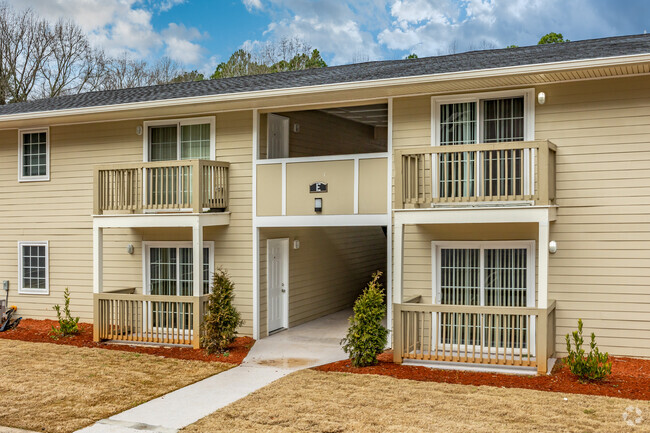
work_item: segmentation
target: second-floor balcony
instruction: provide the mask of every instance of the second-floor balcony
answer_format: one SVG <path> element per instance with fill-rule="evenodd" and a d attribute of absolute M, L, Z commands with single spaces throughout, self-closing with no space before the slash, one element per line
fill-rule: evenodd
<path fill-rule="evenodd" d="M 421 147 L 401 149 L 396 152 L 395 171 L 395 208 L 424 208 L 448 205 L 469 206 L 480 204 L 501 204 L 544 205 L 552 204 L 555 198 L 555 161 L 556 145 L 546 140 L 533 141 Z"/>
<path fill-rule="evenodd" d="M 136 214 L 150 212 L 176 212 L 181 211 L 195 213 L 226 210 L 228 206 L 228 177 L 229 163 L 209 160 L 196 159 L 105 165 L 95 167 L 94 178 L 94 197 L 93 214 L 118 213 Z"/>

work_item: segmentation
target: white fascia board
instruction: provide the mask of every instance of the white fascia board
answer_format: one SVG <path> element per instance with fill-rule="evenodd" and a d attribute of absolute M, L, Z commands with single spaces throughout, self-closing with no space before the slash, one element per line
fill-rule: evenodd
<path fill-rule="evenodd" d="M 435 81 L 449 81 L 526 74 L 547 73 L 577 69 L 599 67 L 622 66 L 629 64 L 646 62 L 650 61 L 650 54 L 633 55 L 566 61 L 475 70 L 413 76 L 319 85 L 254 91 L 235 93 L 177 98 L 119 104 L 25 113 L 19 113 L 0 116 L 0 122 L 36 119 L 55 116 L 60 117 L 74 115 L 110 112 L 161 107 L 171 104 L 180 105 L 221 102 L 315 93 L 334 91 L 343 91 L 386 86 L 417 84 Z"/>
<path fill-rule="evenodd" d="M 448 208 L 401 210 L 394 210 L 393 224 L 460 224 L 483 223 L 547 223 L 556 219 L 556 206 L 523 206 L 521 207 L 492 207 L 470 208 Z"/>
<path fill-rule="evenodd" d="M 122 228 L 171 227 L 193 227 L 197 225 L 201 227 L 224 225 L 228 225 L 230 221 L 230 212 L 223 212 L 219 213 L 187 214 L 145 214 L 123 215 L 93 215 L 93 228 Z"/>
<path fill-rule="evenodd" d="M 254 218 L 254 227 L 264 228 L 279 227 L 321 227 L 344 226 L 387 226 L 390 220 L 387 214 L 377 214 L 375 215 L 317 215 L 295 216 L 267 216 Z"/>

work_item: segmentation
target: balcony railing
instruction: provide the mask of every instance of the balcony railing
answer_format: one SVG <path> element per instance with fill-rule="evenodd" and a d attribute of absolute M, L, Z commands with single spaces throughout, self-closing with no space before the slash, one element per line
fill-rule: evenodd
<path fill-rule="evenodd" d="M 145 210 L 183 210 L 198 213 L 208 210 L 225 210 L 228 206 L 228 177 L 229 163 L 207 160 L 180 160 L 143 163 L 118 164 L 95 167 L 94 178 L 94 215 L 102 215 L 105 211 L 118 212 L 141 213 Z"/>
<path fill-rule="evenodd" d="M 195 349 L 200 347 L 200 329 L 204 314 L 206 310 L 209 296 L 205 295 L 200 297 L 182 296 L 139 295 L 135 294 L 113 293 L 100 293 L 94 295 L 94 341 L 110 340 L 127 342 L 169 344 L 192 345 Z"/>
<path fill-rule="evenodd" d="M 531 202 L 538 205 L 550 204 L 555 199 L 555 160 L 556 146 L 547 140 L 537 141 L 422 147 L 397 150 L 395 186 L 397 207 L 423 207 L 446 204 L 470 204 L 480 202 Z"/>
<path fill-rule="evenodd" d="M 539 373 L 547 373 L 547 359 L 553 354 L 555 345 L 555 301 L 551 301 L 548 308 L 504 307 L 475 306 L 410 303 L 394 304 L 394 362 L 401 363 L 403 359 L 430 361 L 440 361 L 476 364 L 524 367 L 536 367 Z"/>

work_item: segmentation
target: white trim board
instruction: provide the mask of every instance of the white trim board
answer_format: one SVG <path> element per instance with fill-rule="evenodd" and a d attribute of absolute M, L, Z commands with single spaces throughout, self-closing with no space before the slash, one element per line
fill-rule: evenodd
<path fill-rule="evenodd" d="M 274 216 L 254 217 L 254 227 L 260 228 L 267 227 L 306 227 L 355 226 L 388 226 L 390 221 L 388 214 L 377 214 L 375 215 L 318 215 L 296 216 Z"/>
<path fill-rule="evenodd" d="M 149 227 L 193 227 L 198 224 L 201 227 L 228 225 L 230 222 L 230 212 L 217 212 L 219 213 L 163 214 L 133 214 L 111 215 L 93 215 L 93 228 L 126 228 Z"/>

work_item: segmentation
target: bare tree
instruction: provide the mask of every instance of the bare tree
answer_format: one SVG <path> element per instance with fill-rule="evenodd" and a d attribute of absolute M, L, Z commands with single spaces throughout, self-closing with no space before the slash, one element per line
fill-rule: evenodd
<path fill-rule="evenodd" d="M 79 93 L 88 81 L 90 70 L 94 69 L 92 65 L 94 61 L 91 48 L 86 36 L 79 26 L 70 21 L 59 21 L 54 27 L 52 34 L 51 49 L 51 54 L 48 60 L 43 64 L 42 73 L 43 77 L 42 84 L 42 97 L 54 97 L 66 93 Z"/>
<path fill-rule="evenodd" d="M 184 72 L 182 66 L 177 62 L 168 57 L 163 57 L 150 68 L 149 67 L 150 83 L 153 84 L 163 84 L 172 82 L 176 78 Z"/>
<path fill-rule="evenodd" d="M 52 33 L 47 22 L 38 18 L 30 8 L 18 14 L 3 4 L 2 9 L 0 28 L 0 39 L 2 39 L 2 68 L 8 76 L 8 83 L 7 92 L 3 101 L 19 102 L 26 101 L 37 84 L 41 76 L 42 67 L 48 60 L 52 52 Z"/>

